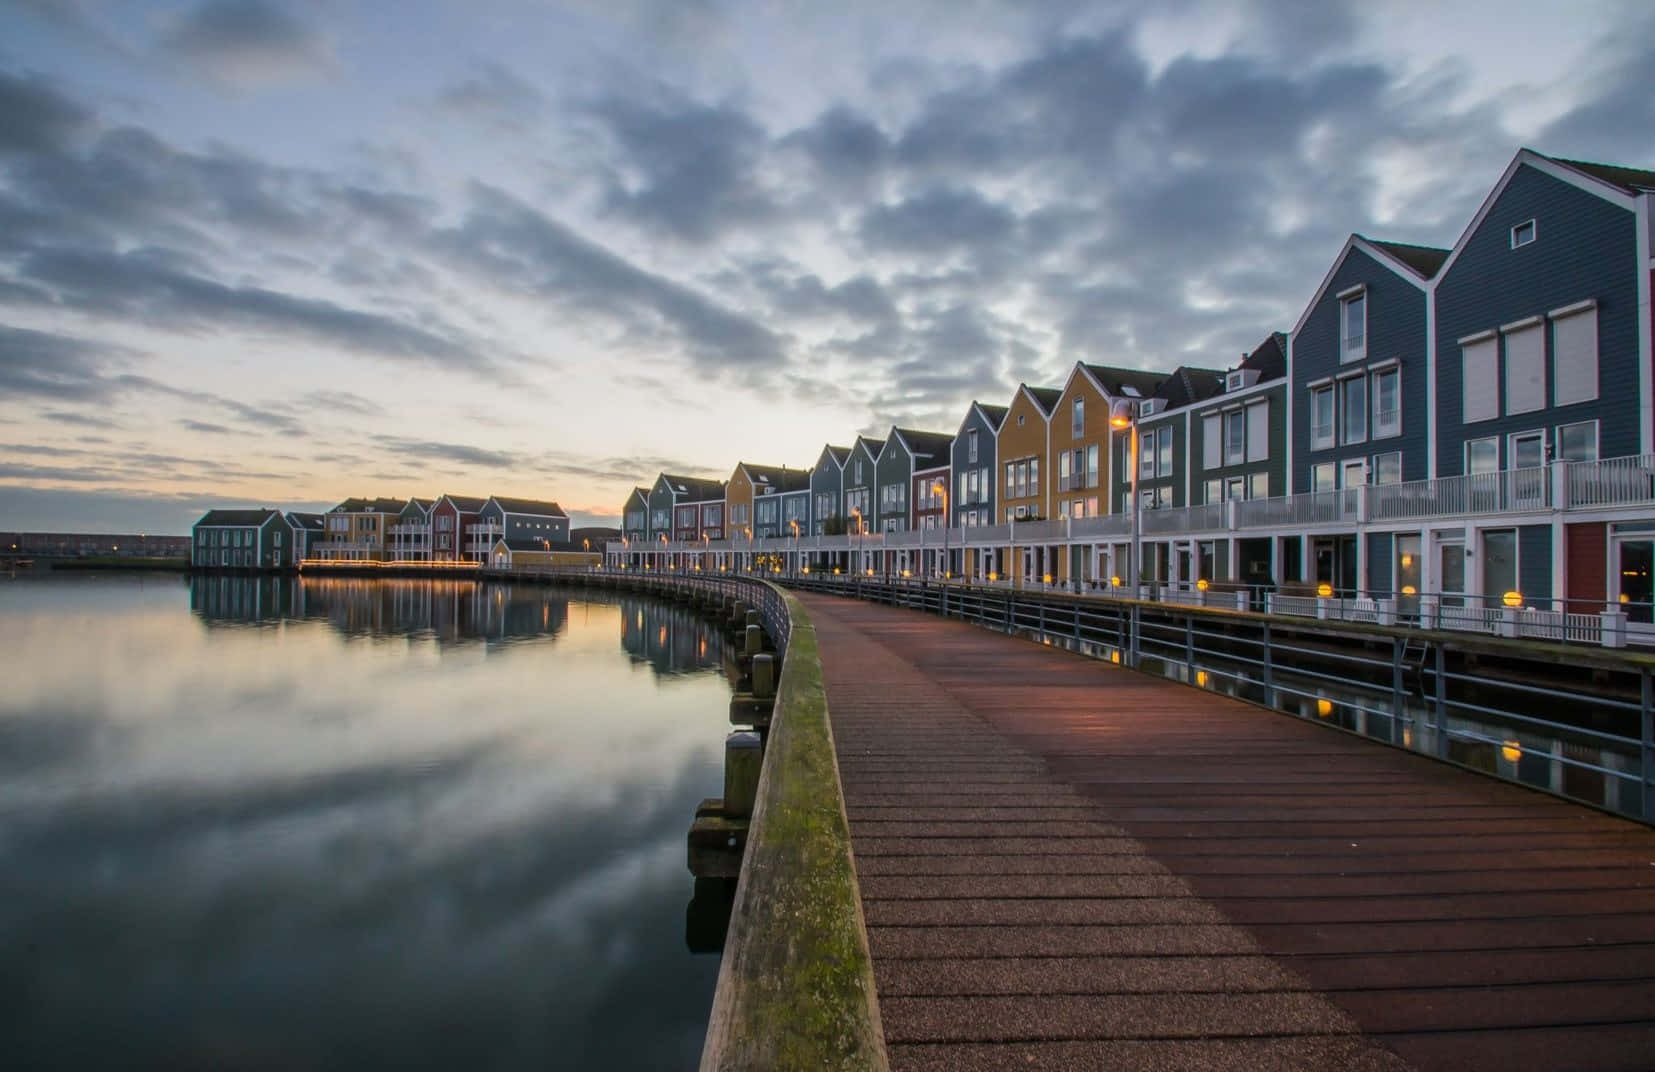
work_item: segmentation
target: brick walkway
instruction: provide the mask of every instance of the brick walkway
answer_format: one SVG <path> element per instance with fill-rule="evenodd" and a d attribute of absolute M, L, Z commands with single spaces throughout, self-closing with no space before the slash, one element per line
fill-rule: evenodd
<path fill-rule="evenodd" d="M 1282 715 L 978 628 L 908 611 L 801 592 L 817 629 L 892 1068 L 952 1070 L 1020 1068 L 1650 1069 L 1655 1059 L 1655 830 Z"/>

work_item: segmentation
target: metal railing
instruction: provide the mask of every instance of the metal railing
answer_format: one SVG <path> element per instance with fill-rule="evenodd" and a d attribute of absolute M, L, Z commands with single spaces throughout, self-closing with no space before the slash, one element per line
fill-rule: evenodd
<path fill-rule="evenodd" d="M 1655 453 L 1599 461 L 1567 463 L 1567 505 L 1574 508 L 1655 503 Z"/>
<path fill-rule="evenodd" d="M 955 617 L 984 627 L 1061 643 L 1075 650 L 1349 730 L 1631 817 L 1655 821 L 1655 683 L 1648 664 L 1618 660 L 1608 653 L 1557 663 L 1481 640 L 1366 626 L 1359 634 L 1289 619 L 1184 607 L 1174 600 L 1155 602 L 1108 599 L 993 587 L 811 576 L 785 580 L 788 585 Z M 1484 608 L 1448 608 L 1473 620 Z M 1562 614 L 1562 630 L 1583 616 Z M 1377 601 L 1368 601 L 1367 613 L 1378 615 Z"/>

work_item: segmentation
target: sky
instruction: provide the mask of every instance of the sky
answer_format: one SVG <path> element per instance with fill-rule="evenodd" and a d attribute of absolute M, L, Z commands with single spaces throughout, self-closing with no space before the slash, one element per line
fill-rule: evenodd
<path fill-rule="evenodd" d="M 0 529 L 181 533 L 211 505 L 323 509 L 346 496 L 512 495 L 560 501 L 578 525 L 614 523 L 626 493 L 662 472 L 726 477 L 738 461 L 809 467 L 823 446 L 901 426 L 954 432 L 972 399 L 1004 404 L 1020 382 L 1059 386 L 1076 360 L 1141 368 L 1230 367 L 1272 331 L 1290 329 L 1349 234 L 1450 247 L 1516 151 L 1655 167 L 1655 4 L 1180 0 L 1157 3 L 739 3 L 710 0 L 464 3 L 230 0 L 147 3 L 0 0 Z"/>

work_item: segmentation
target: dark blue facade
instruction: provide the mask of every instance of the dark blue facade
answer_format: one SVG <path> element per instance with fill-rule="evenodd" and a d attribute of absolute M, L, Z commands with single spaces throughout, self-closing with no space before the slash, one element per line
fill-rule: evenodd
<path fill-rule="evenodd" d="M 811 473 L 810 488 L 810 531 L 821 535 L 827 523 L 844 517 L 844 508 L 841 467 L 830 448 L 825 445 Z M 832 509 L 824 510 L 818 508 L 818 496 L 827 496 Z"/>
<path fill-rule="evenodd" d="M 998 429 L 984 414 L 977 404 L 969 407 L 956 435 L 951 453 L 951 462 L 954 484 L 949 493 L 951 526 L 960 527 L 966 524 L 965 517 L 970 514 L 980 517 L 983 524 L 993 524 L 998 516 L 996 491 L 998 467 L 996 446 Z M 968 475 L 971 470 L 978 470 L 975 498 L 968 492 L 973 483 Z M 975 458 L 972 454 L 973 432 L 975 432 Z"/>
<path fill-rule="evenodd" d="M 1425 280 L 1401 266 L 1394 267 L 1353 244 L 1291 341 L 1291 380 L 1293 463 L 1291 490 L 1296 493 L 1310 491 L 1312 465 L 1332 461 L 1341 473 L 1345 462 L 1360 459 L 1369 461 L 1378 455 L 1402 452 L 1402 481 L 1424 479 L 1429 475 L 1428 436 L 1427 302 Z M 1344 444 L 1345 424 L 1336 381 L 1334 447 L 1311 451 L 1311 383 L 1347 376 L 1359 370 L 1368 370 L 1366 435 L 1360 442 Z M 1373 369 L 1394 361 L 1400 362 L 1400 435 L 1375 438 Z M 1366 288 L 1366 357 L 1342 363 L 1341 293 L 1359 285 Z"/>
<path fill-rule="evenodd" d="M 1510 468 L 1509 435 L 1542 430 L 1554 445 L 1557 426 L 1597 419 L 1600 458 L 1640 453 L 1638 338 L 1636 220 L 1633 212 L 1526 164 L 1520 165 L 1436 284 L 1436 317 L 1439 432 L 1437 447 L 1439 476 L 1463 473 L 1467 440 L 1498 436 L 1502 468 Z M 1505 342 L 1499 342 L 1499 417 L 1464 425 L 1462 339 L 1586 300 L 1596 300 L 1599 380 L 1595 400 L 1554 406 L 1554 321 L 1543 320 L 1546 408 L 1508 416 L 1505 412 Z M 1512 249 L 1512 227 L 1535 220 L 1535 241 Z"/>

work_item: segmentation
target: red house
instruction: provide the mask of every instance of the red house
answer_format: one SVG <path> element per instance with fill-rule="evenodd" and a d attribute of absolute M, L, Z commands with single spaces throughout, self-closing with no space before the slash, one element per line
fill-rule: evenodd
<path fill-rule="evenodd" d="M 436 562 L 453 561 L 484 560 L 465 551 L 463 540 L 468 527 L 477 523 L 487 499 L 443 494 L 431 509 L 431 559 Z"/>

